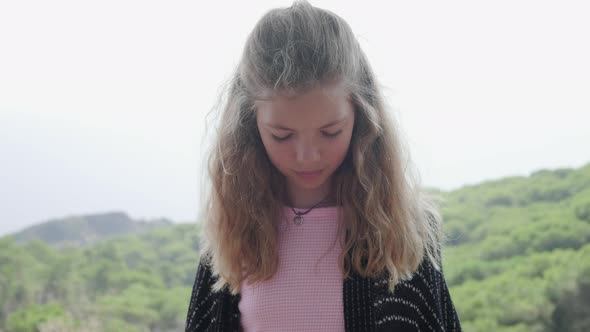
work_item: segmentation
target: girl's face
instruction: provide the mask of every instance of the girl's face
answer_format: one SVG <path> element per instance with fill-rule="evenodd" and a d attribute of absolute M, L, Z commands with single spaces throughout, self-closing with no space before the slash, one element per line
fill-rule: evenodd
<path fill-rule="evenodd" d="M 336 84 L 318 86 L 304 94 L 294 97 L 275 95 L 271 100 L 255 101 L 257 124 L 259 132 L 269 158 L 276 168 L 286 177 L 289 193 L 294 204 L 303 205 L 319 200 L 329 193 L 333 173 L 342 163 L 349 148 L 354 122 L 354 112 L 352 103 L 348 95 L 342 87 Z"/>

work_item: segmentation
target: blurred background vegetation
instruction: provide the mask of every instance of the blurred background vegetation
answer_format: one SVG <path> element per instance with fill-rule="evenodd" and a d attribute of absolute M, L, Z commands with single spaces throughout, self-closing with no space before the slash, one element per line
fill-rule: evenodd
<path fill-rule="evenodd" d="M 590 163 L 578 169 L 540 170 L 527 177 L 511 177 L 463 187 L 451 192 L 441 192 L 447 242 L 444 252 L 444 271 L 454 303 L 465 331 L 540 332 L 590 331 Z M 0 238 L 0 332 L 99 331 L 182 331 L 198 262 L 199 224 L 175 224 L 167 220 L 135 221 L 120 212 L 52 220 Z"/>

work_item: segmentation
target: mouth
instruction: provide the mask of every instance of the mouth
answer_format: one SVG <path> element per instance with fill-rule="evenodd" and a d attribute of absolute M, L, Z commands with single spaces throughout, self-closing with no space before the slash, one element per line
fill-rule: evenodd
<path fill-rule="evenodd" d="M 320 175 L 323 171 L 323 169 L 319 170 L 311 171 L 303 171 L 301 172 L 297 171 L 295 172 L 299 177 L 307 180 L 314 179 Z"/>
<path fill-rule="evenodd" d="M 312 175 L 317 174 L 322 172 L 322 169 L 318 170 L 310 171 L 296 171 L 297 174 L 304 175 Z"/>

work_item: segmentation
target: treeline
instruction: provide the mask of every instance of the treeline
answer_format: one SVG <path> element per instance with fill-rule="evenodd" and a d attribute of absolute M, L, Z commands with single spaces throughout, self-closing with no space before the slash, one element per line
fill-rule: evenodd
<path fill-rule="evenodd" d="M 577 332 L 590 331 L 590 164 L 577 170 L 567 169 L 535 172 L 529 177 L 514 177 L 463 188 L 446 195 L 443 211 L 448 242 L 453 246 L 447 246 L 444 255 L 445 275 L 465 331 L 528 331 Z"/>
<path fill-rule="evenodd" d="M 452 296 L 465 331 L 482 332 L 494 331 L 573 332 L 590 331 L 590 164 L 577 170 L 566 169 L 537 172 L 528 177 L 513 177 L 466 187 L 442 195 L 444 199 L 442 208 L 448 240 L 444 253 L 444 271 Z M 198 226 L 194 224 L 180 224 L 144 233 L 113 239 L 86 247 L 55 249 L 37 240 L 19 246 L 11 237 L 0 238 L 0 332 L 133 331 L 182 331 L 198 259 Z"/>
<path fill-rule="evenodd" d="M 198 226 L 189 224 L 181 224 L 143 234 L 114 239 L 88 247 L 57 250 L 39 241 L 33 241 L 20 246 L 10 237 L 0 238 L 0 331 L 20 332 L 79 331 L 182 331 L 198 257 Z"/>

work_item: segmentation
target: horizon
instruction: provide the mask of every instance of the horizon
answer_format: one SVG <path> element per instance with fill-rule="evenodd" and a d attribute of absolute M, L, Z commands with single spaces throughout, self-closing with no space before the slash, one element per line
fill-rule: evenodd
<path fill-rule="evenodd" d="M 131 215 L 127 211 L 119 210 L 104 210 L 106 211 L 101 211 L 86 213 L 69 214 L 47 218 L 30 224 L 25 226 L 20 229 L 11 231 L 4 233 L 0 232 L 0 238 L 6 236 L 12 235 L 23 231 L 31 227 L 50 222 L 58 221 L 69 218 L 92 216 L 98 215 L 122 213 L 135 222 L 152 222 L 164 220 L 172 222 L 174 224 L 180 224 L 197 223 L 199 220 L 175 220 L 166 216 L 156 216 L 145 218 L 137 218 Z M 471 184 L 466 184 L 451 190 L 444 190 L 434 187 L 429 187 L 428 189 L 444 191 L 444 193 L 448 193 L 463 189 L 466 187 L 484 185 L 490 182 L 499 181 L 506 178 L 510 178 L 515 176 L 522 177 L 529 177 L 536 172 L 544 170 L 547 171 L 553 171 L 564 168 L 576 170 L 586 166 L 590 165 L 590 160 L 588 162 L 577 167 L 542 168 L 532 171 L 526 175 L 516 175 L 499 178 L 489 179 L 485 179 L 479 182 Z"/>

